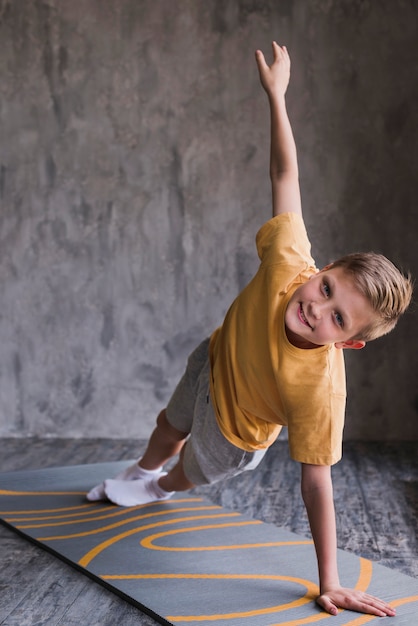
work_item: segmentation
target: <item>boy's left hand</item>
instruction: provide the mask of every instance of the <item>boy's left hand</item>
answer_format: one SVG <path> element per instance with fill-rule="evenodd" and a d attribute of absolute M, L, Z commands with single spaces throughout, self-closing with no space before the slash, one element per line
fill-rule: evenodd
<path fill-rule="evenodd" d="M 340 587 L 324 592 L 317 598 L 316 602 L 326 611 L 332 615 L 337 615 L 339 609 L 346 609 L 354 611 L 383 617 L 390 616 L 395 616 L 396 612 L 390 605 L 383 601 L 362 591 Z"/>

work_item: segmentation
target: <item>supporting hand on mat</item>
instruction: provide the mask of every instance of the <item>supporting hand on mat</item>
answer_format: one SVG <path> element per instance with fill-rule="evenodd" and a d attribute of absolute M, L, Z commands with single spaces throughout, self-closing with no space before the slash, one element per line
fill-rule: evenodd
<path fill-rule="evenodd" d="M 338 587 L 324 593 L 317 598 L 317 603 L 326 611 L 332 615 L 337 615 L 339 609 L 346 609 L 363 613 L 370 614 L 382 617 L 391 616 L 395 616 L 396 612 L 390 605 L 383 601 L 362 591 L 342 587 Z"/>
<path fill-rule="evenodd" d="M 339 609 L 345 609 L 383 617 L 396 615 L 394 609 L 387 603 L 360 590 L 341 587 L 337 564 L 337 541 L 335 516 L 331 475 L 331 468 L 327 466 L 312 465 L 302 464 L 302 493 L 310 524 L 318 561 L 321 594 L 316 602 L 331 615 L 336 615 Z"/>

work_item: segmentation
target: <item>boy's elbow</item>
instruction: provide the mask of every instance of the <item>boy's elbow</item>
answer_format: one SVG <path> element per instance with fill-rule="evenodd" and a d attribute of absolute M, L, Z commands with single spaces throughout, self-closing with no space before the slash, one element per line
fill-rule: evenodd
<path fill-rule="evenodd" d="M 332 490 L 332 483 L 330 466 L 326 466 L 302 464 L 301 489 L 302 498 L 305 501 L 311 497 L 313 493 L 326 489 L 327 490 Z"/>
<path fill-rule="evenodd" d="M 279 168 L 272 166 L 270 169 L 270 177 L 272 184 L 285 184 L 289 183 L 299 185 L 299 172 L 297 166 L 290 166 L 286 168 L 283 167 Z"/>

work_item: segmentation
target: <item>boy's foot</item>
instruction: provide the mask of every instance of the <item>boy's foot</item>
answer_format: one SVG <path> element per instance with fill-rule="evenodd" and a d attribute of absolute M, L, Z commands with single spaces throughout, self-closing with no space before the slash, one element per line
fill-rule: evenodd
<path fill-rule="evenodd" d="M 120 506 L 134 506 L 147 503 L 169 499 L 175 492 L 167 492 L 159 486 L 158 481 L 161 476 L 166 475 L 166 473 L 160 472 L 160 474 L 148 480 L 136 480 L 132 481 L 114 480 L 110 479 L 105 481 L 104 486 L 106 496 L 112 502 Z"/>
<path fill-rule="evenodd" d="M 156 475 L 160 475 L 162 471 L 162 467 L 155 470 L 148 470 L 144 469 L 135 463 L 119 473 L 114 478 L 114 480 L 127 481 L 149 479 Z M 95 501 L 108 499 L 105 492 L 105 483 L 103 482 L 97 485 L 88 492 L 86 496 L 89 501 Z"/>

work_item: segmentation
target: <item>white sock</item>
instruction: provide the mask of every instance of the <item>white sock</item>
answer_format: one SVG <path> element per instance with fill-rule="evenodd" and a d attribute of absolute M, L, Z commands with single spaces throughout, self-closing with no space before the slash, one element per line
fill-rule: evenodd
<path fill-rule="evenodd" d="M 147 479 L 160 474 L 162 471 L 162 467 L 155 470 L 147 470 L 139 466 L 138 463 L 135 463 L 118 473 L 114 478 L 115 480 L 132 481 L 132 480 Z M 104 482 L 97 485 L 88 492 L 86 496 L 89 501 L 106 500 L 106 495 L 104 486 Z"/>
<path fill-rule="evenodd" d="M 114 480 L 110 479 L 105 481 L 104 485 L 106 497 L 112 502 L 120 506 L 134 506 L 167 499 L 172 496 L 175 492 L 167 492 L 159 486 L 158 481 L 161 476 L 167 474 L 162 472 L 160 474 L 148 480 L 125 481 L 121 480 Z"/>

